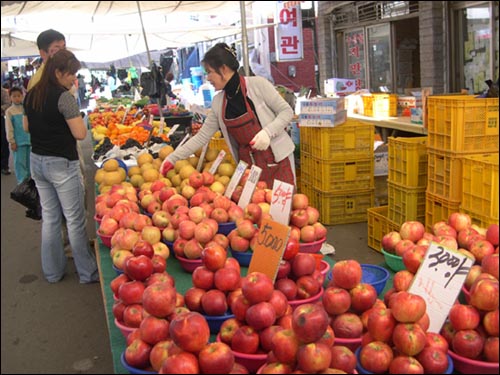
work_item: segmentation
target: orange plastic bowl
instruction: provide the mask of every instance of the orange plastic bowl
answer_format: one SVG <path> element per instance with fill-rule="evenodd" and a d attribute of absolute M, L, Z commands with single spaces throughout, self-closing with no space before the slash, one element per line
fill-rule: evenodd
<path fill-rule="evenodd" d="M 124 324 L 120 322 L 119 322 L 115 317 L 114 322 L 116 326 L 121 332 L 125 338 L 127 338 L 129 334 L 138 328 L 130 327 L 129 327 Z"/>
<path fill-rule="evenodd" d="M 326 241 L 326 237 L 325 237 L 321 239 L 313 242 L 305 243 L 299 243 L 299 252 L 308 253 L 317 253 L 321 250 L 322 244 Z"/>
<path fill-rule="evenodd" d="M 499 363 L 489 362 L 470 359 L 459 355 L 449 350 L 448 353 L 453 360 L 454 367 L 456 371 L 465 374 L 499 374 Z"/>
<path fill-rule="evenodd" d="M 202 265 L 202 260 L 201 258 L 195 259 L 190 259 L 183 257 L 177 256 L 176 254 L 176 258 L 179 262 L 184 271 L 191 273 L 198 267 Z"/>
<path fill-rule="evenodd" d="M 294 310 L 299 306 L 303 304 L 311 303 L 315 303 L 320 300 L 324 292 L 324 288 L 322 286 L 320 290 L 316 295 L 306 299 L 300 299 L 292 300 L 288 301 L 289 304 Z"/>

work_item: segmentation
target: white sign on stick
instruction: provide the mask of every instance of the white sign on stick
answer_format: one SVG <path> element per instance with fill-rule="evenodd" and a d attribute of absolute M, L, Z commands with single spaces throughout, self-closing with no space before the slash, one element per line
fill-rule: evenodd
<path fill-rule="evenodd" d="M 228 198 L 232 198 L 231 197 L 236 188 L 244 173 L 248 166 L 248 164 L 242 160 L 240 160 L 232 177 L 227 187 L 224 195 Z"/>
<path fill-rule="evenodd" d="M 259 180 L 262 170 L 261 168 L 256 166 L 257 165 L 252 165 L 247 181 L 244 186 L 238 204 L 243 210 L 247 206 L 251 199 L 253 193 L 255 189 L 256 185 Z"/>
<path fill-rule="evenodd" d="M 273 220 L 284 225 L 289 225 L 290 216 L 292 201 L 294 190 L 294 186 L 290 184 L 275 179 L 273 185 L 272 198 L 270 206 L 270 214 Z"/>
<path fill-rule="evenodd" d="M 409 292 L 423 297 L 426 303 L 430 322 L 429 332 L 439 333 L 458 295 L 474 261 L 470 258 L 457 251 L 451 250 L 440 245 L 434 242 L 431 242 L 424 259 L 418 270 L 408 291 Z"/>
<path fill-rule="evenodd" d="M 209 145 L 208 143 L 204 145 L 202 149 L 197 166 L 197 171 L 201 172 L 203 164 L 205 157 Z"/>
<path fill-rule="evenodd" d="M 221 150 L 218 155 L 216 159 L 214 160 L 212 165 L 209 171 L 212 174 L 216 174 L 217 170 L 219 166 L 223 160 L 226 154 L 227 153 L 223 150 Z"/>

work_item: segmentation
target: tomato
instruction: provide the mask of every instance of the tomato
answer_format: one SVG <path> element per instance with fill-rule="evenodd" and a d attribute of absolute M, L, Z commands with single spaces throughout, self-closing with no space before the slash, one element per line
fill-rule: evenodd
<path fill-rule="evenodd" d="M 286 246 L 285 251 L 283 255 L 283 259 L 285 260 L 289 260 L 296 256 L 298 254 L 299 250 L 299 243 L 295 240 L 289 240 Z"/>

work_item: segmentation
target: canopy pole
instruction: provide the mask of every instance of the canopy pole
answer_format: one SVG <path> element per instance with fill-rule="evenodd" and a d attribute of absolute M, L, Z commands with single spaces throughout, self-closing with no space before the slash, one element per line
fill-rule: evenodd
<path fill-rule="evenodd" d="M 248 38 L 246 24 L 246 16 L 245 1 L 240 1 L 240 11 L 241 25 L 242 31 L 241 29 L 242 39 L 242 48 L 243 60 L 245 76 L 249 76 L 250 74 L 249 66 L 248 43 Z"/>
<path fill-rule="evenodd" d="M 151 58 L 150 51 L 148 45 L 146 34 L 143 22 L 142 14 L 139 1 L 136 1 L 137 6 L 140 18 L 141 26 L 145 43 L 146 48 L 147 52 L 148 58 L 149 63 L 151 64 Z"/>

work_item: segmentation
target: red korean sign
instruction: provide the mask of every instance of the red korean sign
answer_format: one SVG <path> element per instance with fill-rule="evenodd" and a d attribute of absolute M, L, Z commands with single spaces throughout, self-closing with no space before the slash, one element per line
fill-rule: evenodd
<path fill-rule="evenodd" d="M 302 19 L 300 6 L 297 2 L 277 1 L 277 12 L 276 19 L 278 23 L 275 29 L 276 51 L 276 55 L 277 61 L 294 61 L 303 59 L 303 44 L 302 23 Z"/>

